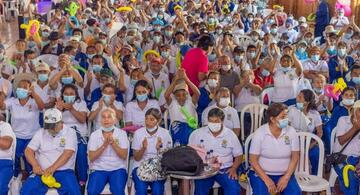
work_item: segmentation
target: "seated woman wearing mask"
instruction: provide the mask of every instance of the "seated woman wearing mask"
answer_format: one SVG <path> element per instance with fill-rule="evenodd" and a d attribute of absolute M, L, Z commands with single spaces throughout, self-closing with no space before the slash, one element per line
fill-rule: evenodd
<path fill-rule="evenodd" d="M 145 126 L 137 130 L 134 135 L 132 144 L 132 148 L 134 156 L 134 168 L 132 171 L 132 178 L 134 182 L 135 188 L 135 195 L 146 195 L 147 193 L 148 186 L 152 187 L 151 188 L 151 194 L 156 195 L 164 195 L 164 188 L 165 180 L 159 180 L 151 182 L 142 181 L 137 174 L 137 170 L 142 161 L 152 158 L 156 156 L 160 150 L 172 147 L 172 140 L 168 130 L 160 127 L 159 124 L 162 118 L 160 110 L 155 108 L 151 108 L 145 112 Z"/>
<path fill-rule="evenodd" d="M 256 130 L 252 139 L 249 154 L 250 152 L 250 159 L 251 169 L 248 175 L 253 193 L 255 195 L 274 193 L 280 192 L 285 195 L 301 195 L 301 190 L 295 178 L 294 174 L 299 158 L 299 140 L 297 135 L 295 129 L 288 125 L 287 107 L 285 105 L 278 103 L 273 103 L 267 110 L 268 122 Z"/>
<path fill-rule="evenodd" d="M 125 195 L 125 190 L 127 179 L 127 162 L 129 144 L 126 132 L 116 127 L 117 122 L 115 111 L 111 108 L 106 108 L 100 112 L 101 118 L 101 125 L 98 130 L 92 133 L 89 140 L 88 146 L 90 165 L 90 170 L 92 170 L 89 176 L 89 182 L 87 188 L 88 195 L 96 194 L 100 194 L 103 190 L 106 184 L 109 183 L 110 187 L 110 191 L 114 194 Z"/>
<path fill-rule="evenodd" d="M 283 55 L 280 59 L 280 65 L 277 69 L 274 75 L 274 91 L 272 97 L 272 102 L 283 103 L 287 105 L 294 105 L 296 102 L 296 93 L 298 85 L 299 78 L 301 77 L 303 71 L 302 66 L 300 62 L 297 58 L 294 53 L 294 49 L 291 50 L 291 55 L 286 55 L 288 54 Z"/>
<path fill-rule="evenodd" d="M 15 141 L 16 137 L 11 127 L 8 123 L 1 121 L 0 124 L 0 177 L 0 194 L 4 195 L 8 194 L 9 188 L 9 183 L 12 177 L 14 172 L 13 167 L 13 156 L 15 145 Z"/>
<path fill-rule="evenodd" d="M 359 188 L 359 181 L 358 177 L 354 171 L 348 170 L 348 178 L 349 183 L 348 187 L 345 187 L 344 182 L 345 179 L 343 174 L 343 170 L 346 164 L 350 164 L 354 166 L 358 165 L 360 153 L 359 150 L 360 141 L 359 137 L 360 125 L 360 102 L 358 99 L 352 107 L 351 111 L 350 116 L 344 116 L 339 119 L 334 131 L 336 131 L 336 135 L 337 139 L 336 139 L 333 152 L 338 152 L 348 143 L 347 147 L 341 153 L 348 156 L 346 161 L 334 166 L 334 168 L 339 177 L 340 190 L 345 194 L 358 194 Z"/>

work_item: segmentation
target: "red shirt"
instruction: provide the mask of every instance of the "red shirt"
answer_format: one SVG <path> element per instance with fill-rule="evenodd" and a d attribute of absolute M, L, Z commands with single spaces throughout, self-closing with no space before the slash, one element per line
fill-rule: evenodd
<path fill-rule="evenodd" d="M 264 77 L 261 72 L 260 69 L 261 68 L 256 68 L 258 69 L 254 70 L 255 79 L 254 80 L 254 84 L 258 85 L 262 88 L 263 88 L 269 85 L 273 85 L 274 84 L 273 75 L 271 74 L 268 76 Z"/>
<path fill-rule="evenodd" d="M 200 83 L 200 81 L 198 78 L 198 74 L 201 73 L 207 73 L 208 71 L 208 58 L 206 52 L 200 48 L 193 48 L 187 52 L 182 62 L 182 68 L 184 68 L 187 75 L 190 80 L 195 86 L 199 87 Z"/>

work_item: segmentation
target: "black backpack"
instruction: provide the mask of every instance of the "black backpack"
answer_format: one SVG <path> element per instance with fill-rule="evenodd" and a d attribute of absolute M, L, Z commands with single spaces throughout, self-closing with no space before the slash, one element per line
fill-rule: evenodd
<path fill-rule="evenodd" d="M 162 157 L 161 162 L 162 170 L 167 174 L 174 174 L 190 176 L 194 176 L 198 175 L 203 171 L 204 165 L 204 164 L 201 158 L 197 153 L 195 149 L 194 149 L 189 146 L 180 146 L 171 149 L 165 152 Z"/>

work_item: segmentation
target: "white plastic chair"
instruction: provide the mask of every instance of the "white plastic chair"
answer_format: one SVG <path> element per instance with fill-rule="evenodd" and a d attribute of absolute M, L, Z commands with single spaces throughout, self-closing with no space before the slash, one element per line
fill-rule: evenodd
<path fill-rule="evenodd" d="M 163 116 L 164 124 L 165 129 L 169 130 L 169 126 L 168 122 L 169 116 L 169 111 L 166 109 Z"/>
<path fill-rule="evenodd" d="M 11 136 L 13 140 L 12 143 L 12 159 L 14 163 L 15 161 L 16 149 L 16 137 L 14 133 L 13 132 Z M 12 186 L 12 182 L 19 182 L 19 186 L 21 184 L 21 180 L 20 179 L 22 178 L 17 178 L 13 176 L 9 183 L 9 187 L 11 188 Z M 9 189 L 8 195 L 12 195 L 19 194 L 19 192 L 15 192 L 11 189 Z M 15 162 L 14 164 L 15 167 Z M 20 189 L 20 186 L 19 187 Z"/>
<path fill-rule="evenodd" d="M 300 147 L 300 156 L 297 168 L 295 171 L 295 176 L 300 187 L 302 191 L 307 192 L 317 192 L 326 191 L 326 195 L 330 195 L 331 191 L 329 182 L 323 178 L 323 173 L 324 151 L 324 145 L 321 139 L 317 136 L 311 133 L 305 132 L 298 132 Z M 317 175 L 310 175 L 309 162 L 309 156 L 310 144 L 313 139 L 317 142 L 319 149 L 319 158 Z"/>
<path fill-rule="evenodd" d="M 334 187 L 335 185 L 336 180 L 338 176 L 333 167 L 332 165 L 329 178 L 330 187 Z M 333 149 L 336 139 L 336 129 L 335 127 L 332 131 L 331 135 L 330 152 L 331 153 L 333 153 Z"/>
<path fill-rule="evenodd" d="M 244 122 L 245 114 L 248 113 L 251 115 L 251 127 L 250 134 L 254 132 L 255 130 L 261 126 L 264 120 L 264 111 L 267 110 L 268 106 L 267 105 L 259 104 L 249 104 L 242 109 L 240 118 L 241 128 L 241 140 L 244 141 L 245 139 L 245 134 L 244 136 L 245 129 Z"/>
<path fill-rule="evenodd" d="M 5 13 L 6 11 L 5 12 L 5 7 L 4 3 L 0 3 L 0 11 L 1 9 L 0 16 L 0 23 L 2 23 L 6 21 Z"/>
<path fill-rule="evenodd" d="M 7 20 L 10 20 L 11 14 L 13 11 L 16 18 L 19 14 L 18 4 L 16 0 L 11 0 L 13 1 L 4 1 L 5 5 L 6 9 L 5 7 L 6 12 L 5 16 Z"/>
<path fill-rule="evenodd" d="M 268 103 L 271 104 L 271 100 L 274 89 L 274 87 L 270 87 L 263 89 L 263 91 L 261 93 L 259 97 L 260 99 L 260 103 L 263 104 L 264 104 L 264 99 L 266 96 L 267 94 L 268 98 Z"/>

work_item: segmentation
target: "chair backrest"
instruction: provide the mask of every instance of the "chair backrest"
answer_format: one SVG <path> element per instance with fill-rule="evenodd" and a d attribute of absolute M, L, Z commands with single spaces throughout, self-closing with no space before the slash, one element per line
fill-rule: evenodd
<path fill-rule="evenodd" d="M 334 152 L 333 151 L 333 148 L 335 144 L 336 140 L 336 128 L 334 128 L 331 133 L 330 146 L 330 153 Z"/>
<path fill-rule="evenodd" d="M 323 172 L 324 152 L 324 145 L 321 139 L 316 135 L 312 133 L 306 132 L 298 132 L 299 141 L 300 147 L 300 156 L 297 168 L 295 172 L 297 173 L 304 174 L 310 174 L 309 163 L 310 163 L 309 156 L 310 145 L 312 140 L 313 140 L 318 144 L 319 150 L 319 158 L 318 165 L 317 176 L 322 177 Z"/>
<path fill-rule="evenodd" d="M 245 134 L 244 136 L 245 129 L 244 131 L 245 125 L 244 127 L 245 115 L 246 113 L 250 114 L 251 118 L 251 125 L 250 134 L 254 132 L 255 130 L 261 126 L 264 120 L 264 111 L 267 110 L 268 106 L 267 105 L 259 104 L 249 104 L 242 109 L 240 118 L 241 126 L 241 140 L 244 141 L 245 139 Z"/>
<path fill-rule="evenodd" d="M 249 149 L 251 141 L 254 135 L 254 133 L 251 134 L 246 138 L 244 150 L 246 151 L 244 151 L 245 157 L 245 167 L 246 169 L 249 168 L 250 164 L 249 166 Z"/>
<path fill-rule="evenodd" d="M 271 104 L 271 100 L 274 89 L 274 87 L 270 87 L 263 89 L 263 90 L 260 95 L 259 97 L 260 99 L 260 103 L 263 104 L 264 104 L 264 99 L 266 96 L 267 94 L 268 99 L 268 103 Z"/>

